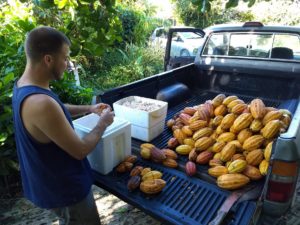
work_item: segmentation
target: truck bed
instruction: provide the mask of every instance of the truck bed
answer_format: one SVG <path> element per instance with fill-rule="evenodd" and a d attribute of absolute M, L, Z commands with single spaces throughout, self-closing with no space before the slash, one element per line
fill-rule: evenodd
<path fill-rule="evenodd" d="M 187 176 L 183 170 L 186 161 L 188 160 L 186 156 L 180 156 L 178 160 L 179 165 L 179 169 L 171 169 L 155 163 L 138 158 L 136 165 L 146 166 L 163 172 L 163 178 L 168 183 L 161 193 L 153 196 L 146 195 L 139 191 L 129 192 L 127 188 L 127 182 L 129 179 L 129 173 L 123 174 L 119 174 L 114 171 L 104 176 L 94 171 L 95 180 L 95 184 L 148 214 L 167 224 L 208 224 L 216 215 L 218 211 L 226 199 L 232 192 L 221 189 L 215 184 L 215 179 L 207 174 L 208 166 L 197 165 L 197 176 L 192 178 Z M 228 217 L 225 224 L 236 225 L 248 224 L 255 212 L 258 195 L 255 199 L 238 202 L 238 205 L 231 209 L 235 212 L 230 214 L 233 217 Z M 209 90 L 197 90 L 190 98 L 176 106 L 169 108 L 166 120 L 171 118 L 178 112 L 187 106 L 192 106 L 200 104 L 220 93 Z M 150 142 L 160 148 L 166 147 L 168 139 L 172 136 L 172 132 L 166 126 L 163 133 Z M 145 142 L 132 138 L 132 153 L 139 156 L 140 145 Z M 282 102 L 278 100 L 262 98 L 267 106 L 279 107 Z M 251 187 L 262 187 L 264 180 L 257 182 L 252 182 L 245 188 L 251 189 Z M 239 95 L 238 97 L 247 103 L 254 98 L 259 96 L 253 96 Z M 293 103 L 284 106 L 293 112 Z M 234 93 L 227 93 L 221 92 L 226 95 L 230 95 Z"/>

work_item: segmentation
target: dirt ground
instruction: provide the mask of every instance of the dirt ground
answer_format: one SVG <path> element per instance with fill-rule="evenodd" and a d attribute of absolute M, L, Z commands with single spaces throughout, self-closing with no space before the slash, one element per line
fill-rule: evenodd
<path fill-rule="evenodd" d="M 144 213 L 138 209 L 133 207 L 106 191 L 95 186 L 93 186 L 93 191 L 102 224 L 107 225 L 146 225 L 161 225 L 162 223 Z M 49 211 L 40 209 L 31 204 L 29 201 L 21 197 L 17 197 L 12 199 L 6 200 L 0 199 L 0 225 L 58 225 L 57 217 Z M 298 194 L 294 206 L 285 217 L 285 221 L 284 225 L 300 225 L 300 189 L 298 186 Z"/>

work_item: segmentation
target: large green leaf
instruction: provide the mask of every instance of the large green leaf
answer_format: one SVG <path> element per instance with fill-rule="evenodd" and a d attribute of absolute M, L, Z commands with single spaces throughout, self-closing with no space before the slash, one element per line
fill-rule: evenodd
<path fill-rule="evenodd" d="M 6 85 L 10 82 L 12 82 L 14 79 L 14 73 L 12 72 L 10 72 L 7 74 L 6 75 L 3 79 L 3 84 Z"/>

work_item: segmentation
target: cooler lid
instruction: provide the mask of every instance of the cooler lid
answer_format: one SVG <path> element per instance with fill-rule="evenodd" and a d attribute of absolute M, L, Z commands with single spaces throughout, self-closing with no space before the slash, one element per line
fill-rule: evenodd
<path fill-rule="evenodd" d="M 92 113 L 91 114 L 84 116 L 73 121 L 73 124 L 76 129 L 79 129 L 86 132 L 90 132 L 96 125 L 100 117 L 99 115 Z M 103 135 L 103 137 L 108 135 L 121 128 L 127 125 L 130 125 L 130 122 L 122 118 L 116 117 L 114 117 L 114 121 L 111 125 L 107 127 Z"/>

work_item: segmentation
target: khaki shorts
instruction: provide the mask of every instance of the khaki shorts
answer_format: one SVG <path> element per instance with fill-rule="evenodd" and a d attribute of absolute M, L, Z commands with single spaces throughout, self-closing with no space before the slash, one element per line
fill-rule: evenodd
<path fill-rule="evenodd" d="M 87 196 L 80 202 L 74 205 L 66 207 L 61 208 L 51 209 L 59 218 L 59 225 L 100 225 L 100 219 L 94 199 L 92 189 Z"/>

